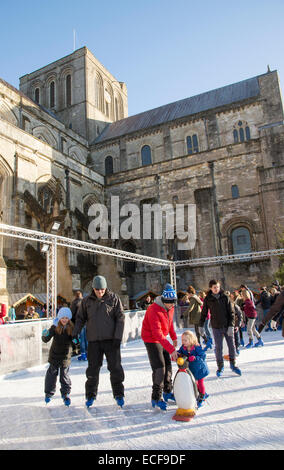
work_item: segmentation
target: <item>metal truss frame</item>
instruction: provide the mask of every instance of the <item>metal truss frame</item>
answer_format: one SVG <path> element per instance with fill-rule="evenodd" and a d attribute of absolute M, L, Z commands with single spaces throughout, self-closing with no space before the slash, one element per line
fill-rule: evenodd
<path fill-rule="evenodd" d="M 141 263 L 166 267 L 170 269 L 170 277 L 172 285 L 176 287 L 175 264 L 173 261 L 146 256 L 128 252 L 104 246 L 78 240 L 71 239 L 57 235 L 32 230 L 4 224 L 0 224 L 0 235 L 9 237 L 22 239 L 39 242 L 47 246 L 46 255 L 46 275 L 47 297 L 47 312 L 49 313 L 49 307 L 51 307 L 51 313 L 52 317 L 56 317 L 57 301 L 57 247 L 64 247 L 81 251 L 85 251 L 114 257 L 131 261 L 141 262 Z"/>
<path fill-rule="evenodd" d="M 47 313 L 51 307 L 52 317 L 56 316 L 57 300 L 57 247 L 64 247 L 77 250 L 106 255 L 126 260 L 140 262 L 146 264 L 168 267 L 170 271 L 170 281 L 174 288 L 177 289 L 176 278 L 176 268 L 217 265 L 239 262 L 253 262 L 253 260 L 270 258 L 272 256 L 279 256 L 284 255 L 284 248 L 241 254 L 219 256 L 215 257 L 197 258 L 189 260 L 173 261 L 146 256 L 128 252 L 104 246 L 47 233 L 4 224 L 0 224 L 0 235 L 9 237 L 22 239 L 39 242 L 48 246 L 46 271 L 47 276 Z"/>
<path fill-rule="evenodd" d="M 253 262 L 253 260 L 270 258 L 272 256 L 280 256 L 284 255 L 284 248 L 279 249 L 275 249 L 263 251 L 246 253 L 239 254 L 218 256 L 214 257 L 200 258 L 196 258 L 189 260 L 174 261 L 176 268 L 187 266 L 195 267 L 196 266 L 201 266 L 219 264 L 227 264 L 237 262 Z"/>

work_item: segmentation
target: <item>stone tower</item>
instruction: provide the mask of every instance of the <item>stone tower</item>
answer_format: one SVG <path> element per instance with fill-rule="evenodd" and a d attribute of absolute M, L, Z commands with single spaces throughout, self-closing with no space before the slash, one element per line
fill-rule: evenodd
<path fill-rule="evenodd" d="M 20 89 L 23 93 L 54 114 L 69 128 L 91 142 L 97 138 L 108 123 L 122 119 L 128 116 L 128 110 L 127 89 L 125 83 L 117 80 L 94 56 L 87 48 L 84 47 L 75 51 L 71 54 L 20 78 Z"/>

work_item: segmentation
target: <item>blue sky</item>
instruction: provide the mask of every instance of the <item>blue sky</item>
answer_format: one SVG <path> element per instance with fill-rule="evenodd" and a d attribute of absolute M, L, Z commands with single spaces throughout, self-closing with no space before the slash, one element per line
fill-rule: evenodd
<path fill-rule="evenodd" d="M 0 0 L 0 15 L 1 21 L 0 77 L 19 88 L 19 77 L 73 52 L 73 30 L 76 29 L 76 48 L 87 46 L 98 59 L 120 81 L 125 81 L 128 89 L 129 116 L 133 114 L 264 73 L 269 65 L 271 70 L 278 69 L 282 91 L 284 82 L 284 53 L 283 49 L 284 13 L 284 0 L 174 0 L 94 0 L 36 0 L 14 1 Z"/>

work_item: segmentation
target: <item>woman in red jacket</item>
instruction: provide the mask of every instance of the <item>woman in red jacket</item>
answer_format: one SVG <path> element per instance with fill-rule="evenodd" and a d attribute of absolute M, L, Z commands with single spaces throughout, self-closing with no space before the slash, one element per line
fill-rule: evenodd
<path fill-rule="evenodd" d="M 246 346 L 246 348 L 250 348 L 253 347 L 253 335 L 259 340 L 255 343 L 255 347 L 262 346 L 263 346 L 263 342 L 260 335 L 256 329 L 255 327 L 255 323 L 257 316 L 257 312 L 253 303 L 251 299 L 250 294 L 247 290 L 243 290 L 241 294 L 244 301 L 243 309 L 246 317 L 247 317 L 248 321 L 247 322 L 247 333 L 249 337 L 249 342 Z"/>
<path fill-rule="evenodd" d="M 170 284 L 167 284 L 161 296 L 157 297 L 152 305 L 149 306 L 145 314 L 142 326 L 141 337 L 145 344 L 153 374 L 152 375 L 153 384 L 152 391 L 152 404 L 153 408 L 158 407 L 165 411 L 167 407 L 167 402 L 169 399 L 174 400 L 174 396 L 172 392 L 172 369 L 171 360 L 176 361 L 178 356 L 175 348 L 177 347 L 177 337 L 175 332 L 173 323 L 174 309 L 174 304 L 177 299 L 176 292 Z M 169 334 L 174 344 L 171 344 L 166 338 Z M 163 393 L 164 400 L 161 398 Z"/>

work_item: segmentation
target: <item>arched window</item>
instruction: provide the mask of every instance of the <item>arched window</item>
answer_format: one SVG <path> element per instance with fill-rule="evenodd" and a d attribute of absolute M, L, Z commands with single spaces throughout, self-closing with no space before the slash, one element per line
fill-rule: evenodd
<path fill-rule="evenodd" d="M 108 176 L 112 175 L 113 173 L 113 160 L 112 156 L 107 156 L 105 160 L 105 175 Z"/>
<path fill-rule="evenodd" d="M 35 88 L 34 94 L 34 98 L 37 104 L 38 103 L 39 105 L 40 101 L 40 90 L 39 88 Z"/>
<path fill-rule="evenodd" d="M 247 125 L 245 128 L 245 130 L 246 140 L 250 140 L 251 136 L 250 138 L 250 129 Z"/>
<path fill-rule="evenodd" d="M 55 83 L 53 80 L 50 84 L 49 89 L 49 94 L 50 108 L 54 108 L 55 106 Z"/>
<path fill-rule="evenodd" d="M 250 234 L 249 230 L 245 227 L 238 227 L 233 230 L 231 235 L 232 239 L 233 254 L 236 254 L 247 253 L 251 252 L 251 241 Z"/>
<path fill-rule="evenodd" d="M 67 75 L 65 80 L 66 82 L 66 106 L 71 106 L 72 97 L 71 88 L 72 82 L 70 73 L 69 75 Z"/>
<path fill-rule="evenodd" d="M 232 198 L 235 198 L 233 199 L 239 198 L 239 190 L 238 185 L 232 185 L 231 190 L 232 194 Z"/>
<path fill-rule="evenodd" d="M 250 133 L 250 129 L 246 122 L 244 122 L 240 120 L 234 127 L 233 131 L 233 135 L 234 143 L 237 143 L 246 141 L 250 140 L 251 136 Z"/>
<path fill-rule="evenodd" d="M 148 165 L 153 163 L 152 162 L 151 150 L 150 146 L 146 145 L 144 145 L 141 150 L 141 154 L 142 166 Z"/>
<path fill-rule="evenodd" d="M 105 113 L 107 117 L 112 119 L 113 117 L 114 112 L 113 90 L 110 84 L 108 83 L 107 83 L 104 90 L 105 106 Z"/>
<path fill-rule="evenodd" d="M 98 110 L 102 111 L 104 110 L 103 95 L 104 95 L 103 88 L 103 81 L 101 75 L 98 73 L 97 72 L 95 79 L 95 106 L 96 106 Z"/>
<path fill-rule="evenodd" d="M 198 153 L 199 151 L 199 149 L 198 138 L 196 134 L 195 134 L 191 136 L 187 136 L 186 140 L 187 144 L 187 152 L 189 155 L 194 153 Z"/>

